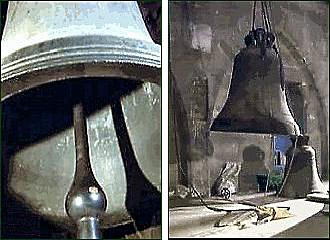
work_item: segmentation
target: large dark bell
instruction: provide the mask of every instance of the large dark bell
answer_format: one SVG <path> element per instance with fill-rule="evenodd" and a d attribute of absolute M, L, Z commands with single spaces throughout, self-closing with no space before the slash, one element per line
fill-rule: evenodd
<path fill-rule="evenodd" d="M 237 132 L 248 133 L 280 134 L 287 135 L 296 135 L 300 133 L 299 127 L 293 117 L 288 106 L 284 88 L 281 87 L 280 60 L 274 49 L 270 47 L 266 47 L 262 48 L 254 45 L 250 45 L 239 52 L 235 57 L 231 83 L 228 98 L 222 110 L 214 121 L 211 127 L 211 131 Z"/>

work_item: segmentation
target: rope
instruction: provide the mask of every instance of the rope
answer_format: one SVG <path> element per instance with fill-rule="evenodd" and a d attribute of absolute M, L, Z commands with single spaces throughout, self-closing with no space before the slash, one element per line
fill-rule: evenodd
<path fill-rule="evenodd" d="M 279 57 L 280 65 L 280 72 L 281 84 L 281 88 L 283 91 L 285 87 L 284 83 L 283 68 L 283 64 L 282 59 L 280 53 L 280 48 L 278 36 L 275 30 L 275 26 L 274 25 L 274 30 L 275 40 L 277 47 L 277 49 L 275 46 L 275 49 Z M 288 169 L 286 175 L 284 178 L 281 188 L 278 195 L 280 195 L 283 190 L 283 188 L 287 181 L 289 173 L 291 170 L 293 164 L 293 160 L 295 155 L 295 151 L 297 148 L 297 143 L 298 139 L 297 134 L 296 136 L 293 152 L 291 158 Z M 269 6 L 269 13 L 268 11 L 267 4 L 265 4 L 267 19 L 268 17 L 270 29 L 271 29 L 271 24 L 270 19 L 273 18 L 272 10 L 271 1 L 268 2 Z M 274 18 L 273 21 L 274 23 Z M 298 134 L 297 132 L 295 133 Z"/>
<path fill-rule="evenodd" d="M 281 195 L 282 192 L 285 184 L 286 184 L 288 177 L 289 173 L 291 170 L 293 163 L 294 156 L 295 154 L 295 150 L 297 149 L 297 145 L 298 137 L 296 134 L 295 144 L 294 142 L 294 147 L 291 158 L 288 169 L 287 170 L 286 175 L 284 177 L 284 181 L 283 179 L 282 185 L 279 192 L 278 191 L 278 196 Z"/>
<path fill-rule="evenodd" d="M 261 4 L 262 12 L 263 23 L 266 27 L 266 32 L 270 32 L 269 31 L 268 23 L 265 11 L 264 3 L 262 0 Z"/>
<path fill-rule="evenodd" d="M 277 46 L 277 48 L 275 45 L 275 51 L 277 52 L 279 59 L 280 65 L 280 69 L 281 87 L 282 91 L 285 89 L 283 71 L 283 64 L 282 59 L 280 53 L 280 48 L 278 36 L 275 30 L 275 26 L 274 25 L 274 30 L 273 32 L 275 36 L 275 42 Z M 281 188 L 278 194 L 279 196 L 283 190 L 283 188 L 287 181 L 289 173 L 291 170 L 293 164 L 293 160 L 295 155 L 295 151 L 297 148 L 297 143 L 298 139 L 297 134 L 295 139 L 293 152 L 291 158 L 288 169 L 285 177 L 284 178 Z M 269 13 L 268 11 L 267 4 L 265 4 L 266 12 L 270 28 L 271 30 L 271 23 L 270 19 L 273 18 L 272 10 L 271 1 L 268 2 L 269 6 Z M 274 22 L 274 19 L 271 20 Z M 295 133 L 298 134 L 297 132 Z"/>
<path fill-rule="evenodd" d="M 266 15 L 268 21 L 269 27 L 270 32 L 272 32 L 271 22 L 270 17 L 270 15 L 268 11 L 267 2 L 265 2 L 264 5 L 265 5 Z"/>
<path fill-rule="evenodd" d="M 252 24 L 251 28 L 253 32 L 255 29 L 255 22 L 256 8 L 256 1 L 254 1 L 253 9 Z"/>
<path fill-rule="evenodd" d="M 271 32 L 272 30 L 271 26 L 271 22 L 269 14 L 268 7 L 266 2 L 261 1 L 261 7 L 262 13 L 263 25 L 266 29 L 267 32 Z M 251 27 L 252 31 L 256 30 L 255 29 L 256 10 L 256 3 L 258 1 L 254 1 L 253 8 L 252 22 Z"/>

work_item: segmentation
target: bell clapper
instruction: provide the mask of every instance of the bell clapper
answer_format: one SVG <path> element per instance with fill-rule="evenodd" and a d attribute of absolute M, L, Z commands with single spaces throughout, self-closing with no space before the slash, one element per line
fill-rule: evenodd
<path fill-rule="evenodd" d="M 91 167 L 88 148 L 88 140 L 85 116 L 84 115 L 83 103 L 81 102 L 73 106 L 73 116 L 75 137 L 76 153 L 76 169 L 73 183 L 66 199 L 66 209 L 68 216 L 77 224 L 77 233 L 76 237 L 80 239 L 101 239 L 100 218 L 105 211 L 107 202 L 106 199 L 105 194 L 97 182 L 93 174 Z"/>

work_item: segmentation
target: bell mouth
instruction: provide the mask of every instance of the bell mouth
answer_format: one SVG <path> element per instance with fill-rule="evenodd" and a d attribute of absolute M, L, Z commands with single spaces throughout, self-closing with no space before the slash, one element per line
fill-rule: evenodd
<path fill-rule="evenodd" d="M 160 101 L 152 101 L 160 96 L 158 92 L 160 88 L 158 85 L 137 80 L 117 78 L 95 78 L 88 77 L 48 83 L 19 93 L 7 98 L 2 104 L 2 145 L 2 161 L 6 168 L 2 175 L 7 177 L 2 186 L 8 188 L 11 197 L 19 200 L 20 204 L 29 206 L 30 210 L 48 220 L 61 223 L 64 228 L 72 227 L 72 222 L 62 209 L 61 204 L 54 204 L 54 198 L 61 198 L 59 202 L 63 202 L 71 184 L 74 171 L 74 144 L 72 107 L 77 101 L 83 99 L 89 132 L 91 153 L 93 157 L 93 169 L 99 179 L 108 179 L 108 174 L 101 177 L 105 168 L 98 160 L 104 160 L 108 166 L 114 166 L 116 177 L 112 178 L 111 187 L 102 182 L 102 187 L 111 203 L 102 217 L 101 228 L 115 227 L 133 221 L 126 207 L 125 199 L 128 193 L 133 194 L 135 189 L 127 189 L 125 173 L 119 172 L 127 169 L 123 164 L 116 132 L 114 118 L 117 112 L 113 110 L 114 103 L 121 103 L 124 121 L 118 123 L 125 123 L 134 144 L 137 131 L 134 127 L 136 123 L 140 125 L 146 124 L 148 128 L 143 138 L 143 142 L 146 147 L 135 146 L 137 166 L 146 177 L 142 179 L 151 186 L 159 186 L 158 175 L 153 175 L 158 170 L 157 157 L 144 158 L 140 156 L 154 156 L 158 152 L 151 149 L 159 133 L 159 126 L 145 123 L 155 121 L 155 115 L 147 115 L 152 111 L 158 113 Z M 41 200 L 47 195 L 43 193 L 40 199 L 32 189 L 39 186 L 42 189 L 57 188 L 56 197 L 51 190 L 49 194 L 53 200 L 47 202 L 42 208 L 36 203 Z M 44 164 L 32 165 L 36 158 Z M 146 94 L 151 91 L 155 91 L 155 96 L 151 97 Z M 147 118 L 142 121 L 135 120 L 139 116 Z M 135 203 L 135 198 L 129 198 L 129 204 Z M 146 165 L 155 166 L 152 172 Z M 106 154 L 99 149 L 110 150 Z M 61 186 L 55 188 L 55 183 Z M 140 116 L 137 112 L 143 112 Z M 108 171 L 111 177 L 112 171 Z M 65 164 L 61 165 L 62 159 Z M 138 207 L 133 205 L 134 210 Z M 115 105 L 117 110 L 119 105 Z M 132 164 L 129 169 L 133 169 Z M 50 167 L 54 171 L 49 171 Z"/>
<path fill-rule="evenodd" d="M 98 78 L 119 78 L 134 81 L 139 81 L 155 83 L 159 85 L 161 84 L 161 69 L 145 66 L 141 66 L 133 64 L 109 63 L 104 63 L 97 65 L 90 63 L 84 64 L 72 64 L 59 67 L 55 67 L 41 70 L 38 70 L 1 82 L 1 102 L 6 100 L 17 94 L 46 84 L 79 78 L 91 78 L 89 79 Z"/>
<path fill-rule="evenodd" d="M 293 124 L 292 126 L 284 122 L 282 122 L 274 118 L 252 119 L 240 119 L 224 118 L 220 117 L 215 119 L 211 126 L 211 131 L 228 132 L 246 133 L 265 134 L 273 134 L 284 135 L 297 136 L 292 134 L 296 133 Z"/>
<path fill-rule="evenodd" d="M 110 62 L 134 63 L 156 67 L 160 67 L 160 46 L 150 42 L 113 36 L 94 35 L 88 36 L 77 36 L 58 38 L 38 43 L 19 49 L 14 52 L 7 55 L 1 55 L 1 62 L 2 74 L 6 74 L 2 78 L 6 78 L 9 73 L 20 70 L 22 71 L 30 67 L 38 68 L 47 67 L 54 65 L 64 65 L 71 62 L 78 62 L 80 63 L 93 61 L 95 63 L 105 61 Z M 29 66 L 33 64 L 35 66 Z"/>

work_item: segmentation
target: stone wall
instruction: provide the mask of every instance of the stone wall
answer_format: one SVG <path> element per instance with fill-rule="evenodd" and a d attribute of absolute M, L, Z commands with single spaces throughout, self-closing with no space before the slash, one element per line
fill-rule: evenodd
<path fill-rule="evenodd" d="M 273 159 L 274 154 L 273 151 L 273 143 L 272 136 L 268 134 L 251 134 L 233 133 L 211 132 L 210 137 L 210 142 L 212 142 L 214 151 L 211 157 L 208 158 L 208 165 L 210 169 L 210 183 L 213 184 L 225 163 L 226 162 L 236 162 L 241 164 L 241 171 L 239 181 L 239 191 L 257 190 L 256 179 L 256 174 L 266 174 L 272 169 L 274 160 Z M 246 157 L 246 151 L 254 147 L 258 148 L 264 155 L 259 161 L 253 152 L 251 157 Z M 247 185 L 251 186 L 250 189 Z M 249 171 L 249 174 L 245 173 Z M 245 175 L 243 178 L 241 175 Z"/>

